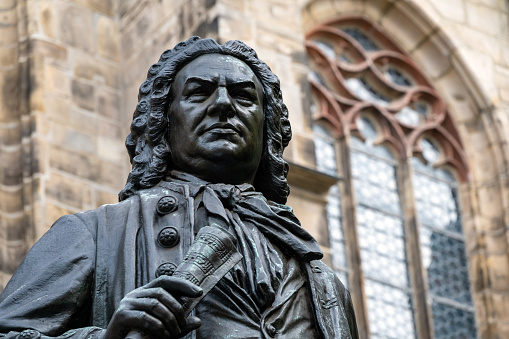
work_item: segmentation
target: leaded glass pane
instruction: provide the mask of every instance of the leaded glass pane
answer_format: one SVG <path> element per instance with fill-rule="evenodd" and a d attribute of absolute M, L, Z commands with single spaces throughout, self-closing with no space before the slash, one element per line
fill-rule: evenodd
<path fill-rule="evenodd" d="M 448 339 L 452 338 L 459 339 L 469 339 L 476 338 L 475 314 L 472 309 L 470 311 L 452 306 L 437 302 L 432 302 L 432 310 L 434 326 L 435 339 Z"/>
<path fill-rule="evenodd" d="M 398 85 L 403 86 L 410 86 L 412 85 L 412 81 L 398 70 L 392 67 L 390 67 L 385 71 L 385 76 L 391 81 Z"/>
<path fill-rule="evenodd" d="M 419 112 L 415 110 L 408 106 L 407 106 L 402 109 L 402 110 L 398 112 L 395 116 L 398 120 L 399 121 L 408 126 L 417 126 L 419 125 L 421 121 L 423 121 L 425 117 Z"/>
<path fill-rule="evenodd" d="M 405 288 L 409 285 L 407 273 L 404 240 L 402 233 L 402 222 L 400 218 L 388 215 L 375 210 L 359 206 L 357 209 L 358 233 L 363 269 L 366 276 L 372 278 L 389 283 L 397 287 Z"/>
<path fill-rule="evenodd" d="M 358 138 L 352 138 L 351 163 L 353 181 L 357 203 L 356 213 L 357 217 L 357 228 L 362 266 L 365 277 L 369 322 L 371 338 L 415 338 L 411 297 L 408 291 L 409 283 L 402 215 L 396 178 L 395 163 L 389 153 L 383 153 L 385 157 L 378 156 L 379 149 L 387 151 L 385 147 L 371 145 L 377 131 L 372 124 L 359 125 L 360 119 L 356 122 L 362 134 L 366 133 L 366 142 L 362 143 Z"/>
<path fill-rule="evenodd" d="M 335 152 L 334 143 L 332 139 L 328 135 L 327 131 L 323 127 L 316 125 L 312 128 L 315 133 L 314 143 L 315 149 L 315 154 L 317 169 L 322 172 L 334 175 L 338 174 L 337 173 L 336 159 Z"/>
<path fill-rule="evenodd" d="M 424 164 L 419 160 L 413 158 L 414 169 L 413 182 L 417 213 L 420 226 L 419 230 L 423 267 L 426 271 L 430 295 L 432 300 L 432 308 L 435 338 L 476 338 L 476 333 L 469 279 L 466 254 L 455 182 L 451 174 L 443 169 L 435 169 L 432 165 L 440 156 L 436 147 L 430 141 L 422 140 L 421 147 L 428 164 Z"/>
<path fill-rule="evenodd" d="M 375 51 L 380 50 L 380 48 L 358 28 L 341 28 L 341 30 L 349 35 L 353 38 L 367 51 Z"/>
<path fill-rule="evenodd" d="M 351 151 L 351 162 L 352 172 L 355 182 L 355 191 L 358 202 L 365 203 L 371 207 L 399 215 L 401 211 L 395 175 L 395 170 L 393 166 L 377 158 L 371 157 L 363 153 Z"/>
<path fill-rule="evenodd" d="M 410 294 L 397 288 L 366 279 L 365 284 L 365 290 L 367 298 L 367 304 L 371 338 L 390 339 L 414 338 L 415 336 L 413 321 L 412 307 Z"/>
<path fill-rule="evenodd" d="M 345 86 L 349 89 L 361 99 L 375 103 L 380 105 L 385 106 L 390 102 L 390 99 L 385 96 L 374 89 L 368 82 L 363 79 L 354 78 L 350 78 L 345 81 Z"/>
<path fill-rule="evenodd" d="M 455 188 L 451 187 L 449 183 L 438 180 L 423 174 L 415 173 L 413 180 L 414 186 L 414 195 L 416 200 L 417 212 L 420 224 L 450 232 L 461 234 L 462 230 L 457 201 L 457 193 Z"/>
<path fill-rule="evenodd" d="M 428 228 L 420 228 L 421 244 L 423 248 L 423 263 L 427 273 L 430 293 L 435 296 L 447 298 L 454 301 L 471 305 L 472 300 L 469 288 L 468 270 L 465 252 L 464 242 L 427 229 Z"/>
<path fill-rule="evenodd" d="M 346 268 L 346 262 L 345 249 L 341 218 L 340 201 L 337 186 L 335 186 L 330 189 L 327 207 L 327 213 L 329 232 L 329 239 L 332 255 L 333 266 L 336 268 Z"/>
<path fill-rule="evenodd" d="M 433 143 L 425 139 L 423 139 L 420 144 L 422 149 L 423 155 L 423 156 L 428 162 L 433 164 L 434 163 L 438 160 L 440 154 L 438 149 L 433 145 Z"/>
<path fill-rule="evenodd" d="M 312 42 L 330 59 L 334 60 L 335 58 L 335 54 L 334 47 L 329 43 L 324 41 L 316 40 Z"/>

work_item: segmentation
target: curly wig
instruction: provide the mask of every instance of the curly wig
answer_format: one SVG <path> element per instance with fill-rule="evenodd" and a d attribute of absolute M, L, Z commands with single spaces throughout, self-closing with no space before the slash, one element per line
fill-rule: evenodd
<path fill-rule="evenodd" d="M 124 188 L 119 194 L 119 201 L 126 199 L 140 190 L 153 187 L 166 177 L 172 167 L 168 132 L 169 130 L 168 108 L 171 102 L 171 87 L 179 70 L 200 55 L 215 53 L 233 56 L 245 62 L 252 70 L 261 82 L 264 94 L 264 110 L 265 114 L 264 131 L 264 142 L 262 156 L 253 184 L 256 190 L 262 193 L 267 199 L 284 205 L 289 194 L 289 187 L 287 183 L 288 164 L 282 157 L 283 151 L 291 139 L 291 130 L 287 108 L 283 101 L 278 77 L 271 71 L 269 66 L 259 59 L 255 51 L 241 41 L 231 40 L 220 46 L 215 40 L 193 37 L 178 44 L 173 48 L 163 52 L 158 62 L 150 67 L 146 79 L 140 87 L 137 104 L 131 125 L 131 133 L 127 136 L 125 144 L 129 154 L 132 168 Z"/>

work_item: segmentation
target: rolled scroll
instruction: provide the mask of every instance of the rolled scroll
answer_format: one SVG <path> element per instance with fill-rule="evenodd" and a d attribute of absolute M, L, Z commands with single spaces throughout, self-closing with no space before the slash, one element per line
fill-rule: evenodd
<path fill-rule="evenodd" d="M 194 308 L 199 302 L 243 257 L 237 250 L 236 245 L 236 238 L 224 228 L 219 226 L 206 226 L 201 228 L 189 250 L 182 262 L 171 276 L 187 280 L 203 289 L 203 294 L 197 298 L 192 298 L 182 297 L 180 300 L 184 308 L 186 317 L 191 313 Z M 130 339 L 147 338 L 137 331 L 132 331 L 125 337 Z"/>

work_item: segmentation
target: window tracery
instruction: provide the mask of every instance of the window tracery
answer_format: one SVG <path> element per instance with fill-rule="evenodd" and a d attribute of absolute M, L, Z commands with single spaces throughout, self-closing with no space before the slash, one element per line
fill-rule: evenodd
<path fill-rule="evenodd" d="M 335 195 L 329 195 L 329 206 L 335 203 L 340 212 L 328 213 L 333 264 L 341 263 L 341 272 L 346 272 L 347 258 L 334 258 L 338 229 L 354 226 L 341 219 L 341 200 L 354 199 L 354 208 L 357 243 L 364 280 L 364 295 L 369 332 L 373 338 L 416 338 L 416 322 L 429 325 L 437 338 L 465 337 L 474 338 L 476 334 L 473 306 L 469 285 L 465 247 L 457 195 L 457 183 L 468 180 L 468 167 L 458 134 L 444 102 L 412 60 L 378 29 L 362 18 L 346 18 L 325 23 L 309 32 L 306 43 L 310 64 L 309 81 L 312 89 L 314 119 L 318 123 L 327 125 L 338 142 L 346 144 L 349 168 L 344 179 L 352 184 L 354 194 L 347 197 L 341 197 L 337 189 Z M 411 276 L 427 286 L 429 321 L 414 320 L 415 314 L 427 317 L 428 312 L 414 310 L 419 301 L 412 300 Z M 417 251 L 422 262 L 416 267 L 408 267 L 409 251 Z M 318 169 L 322 171 L 325 155 L 320 144 L 315 142 Z M 409 248 L 406 234 L 409 230 L 421 246 L 417 249 Z M 416 216 L 411 227 L 403 226 L 409 219 L 409 213 Z M 387 322 L 387 316 L 394 313 L 397 321 Z M 403 196 L 413 196 L 414 201 L 401 200 Z M 398 187 L 406 179 L 411 183 L 402 188 Z M 400 189 L 413 190 L 412 195 L 405 194 Z"/>

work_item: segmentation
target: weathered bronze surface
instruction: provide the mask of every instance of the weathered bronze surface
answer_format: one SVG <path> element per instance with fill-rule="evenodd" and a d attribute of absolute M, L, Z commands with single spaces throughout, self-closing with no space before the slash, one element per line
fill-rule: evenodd
<path fill-rule="evenodd" d="M 315 239 L 304 230 L 290 208 L 285 205 L 289 190 L 286 180 L 288 165 L 282 158 L 283 149 L 292 138 L 287 109 L 283 102 L 278 79 L 252 49 L 239 41 L 231 41 L 221 46 L 213 40 L 194 37 L 164 52 L 159 61 L 149 69 L 147 79 L 140 87 L 138 103 L 126 144 L 133 165 L 125 187 L 121 192 L 119 203 L 60 218 L 30 251 L 0 296 L 0 333 L 6 338 L 132 338 L 136 337 L 167 338 L 358 338 L 350 295 L 330 268 L 321 262 L 322 253 Z"/>

